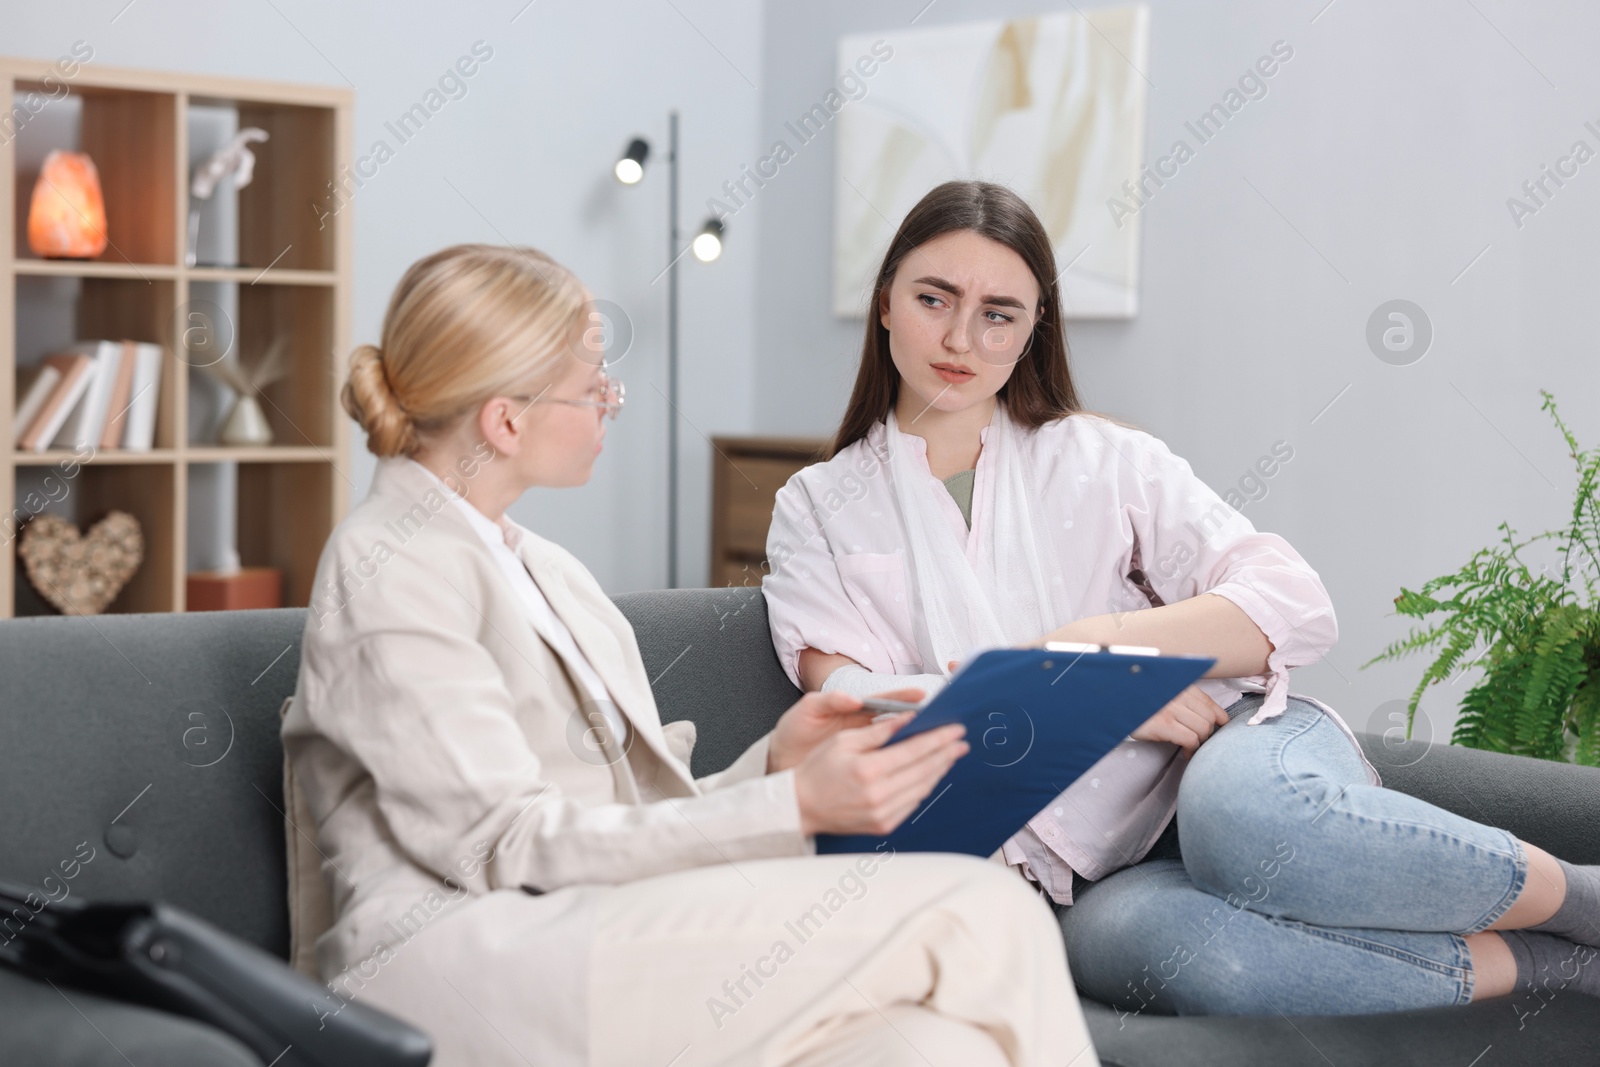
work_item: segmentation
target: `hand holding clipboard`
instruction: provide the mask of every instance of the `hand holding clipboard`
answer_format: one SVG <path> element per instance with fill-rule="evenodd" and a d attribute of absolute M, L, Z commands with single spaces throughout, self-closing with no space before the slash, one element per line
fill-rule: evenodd
<path fill-rule="evenodd" d="M 987 650 L 966 665 L 895 734 L 890 744 L 951 722 L 964 722 L 973 749 L 956 763 L 914 814 L 887 836 L 818 834 L 818 853 L 871 851 L 886 843 L 896 850 L 961 852 L 986 858 L 1055 797 L 1212 666 L 1216 660 L 1201 656 L 1163 656 L 1148 647 L 1051 643 L 1041 648 Z M 899 710 L 901 702 L 866 701 L 868 710 Z"/>

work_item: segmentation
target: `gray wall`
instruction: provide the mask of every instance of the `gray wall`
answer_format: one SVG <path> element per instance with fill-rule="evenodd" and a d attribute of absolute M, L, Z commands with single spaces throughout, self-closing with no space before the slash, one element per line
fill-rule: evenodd
<path fill-rule="evenodd" d="M 1455 568 L 1496 539 L 1502 519 L 1528 534 L 1561 524 L 1576 478 L 1537 390 L 1550 389 L 1582 442 L 1600 444 L 1600 365 L 1592 333 L 1599 285 L 1600 160 L 1591 161 L 1519 229 L 1504 202 L 1581 138 L 1600 150 L 1584 121 L 1600 122 L 1600 78 L 1588 48 L 1600 35 L 1600 9 L 1576 2 L 1514 5 L 1488 0 L 1383 4 L 1365 0 L 1270 2 L 1152 0 L 1146 154 L 1161 154 L 1277 40 L 1289 42 L 1295 56 L 1142 210 L 1140 310 L 1135 320 L 1068 323 L 1074 371 L 1088 406 L 1115 413 L 1161 437 L 1221 493 L 1282 439 L 1295 453 L 1244 512 L 1258 527 L 1282 534 L 1318 569 L 1336 604 L 1342 637 L 1326 662 L 1296 673 L 1295 689 L 1326 700 L 1356 726 L 1385 726 L 1390 701 L 1408 696 L 1426 660 L 1359 667 L 1408 628 L 1391 611 L 1398 591 Z M 759 196 L 763 225 L 756 303 L 758 370 L 754 424 L 764 432 L 828 433 L 839 419 L 860 350 L 863 323 L 830 316 L 832 134 L 807 146 Z M 915 0 L 883 6 L 827 0 L 807 5 L 767 3 L 762 139 L 815 102 L 832 76 L 837 36 L 871 30 L 891 43 L 908 27 L 1073 8 L 1034 0 Z M 1366 320 L 1379 304 L 1400 297 L 1422 306 L 1436 330 L 1430 351 L 1409 367 L 1381 363 L 1365 344 Z M 1436 732 L 1447 734 L 1470 675 L 1422 704 Z"/>

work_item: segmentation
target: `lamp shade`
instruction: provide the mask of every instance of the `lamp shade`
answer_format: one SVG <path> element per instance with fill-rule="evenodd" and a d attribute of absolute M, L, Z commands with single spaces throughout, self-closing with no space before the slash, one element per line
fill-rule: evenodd
<path fill-rule="evenodd" d="M 718 258 L 722 251 L 725 228 L 722 222 L 714 217 L 709 217 L 691 244 L 696 258 L 703 262 L 710 262 Z"/>
<path fill-rule="evenodd" d="M 645 163 L 649 154 L 649 143 L 643 139 L 636 137 L 631 140 L 624 153 L 615 166 L 615 175 L 619 182 L 630 185 L 638 183 L 643 177 Z"/>
<path fill-rule="evenodd" d="M 88 154 L 54 149 L 47 155 L 33 191 L 28 221 L 28 244 L 36 255 L 47 258 L 90 259 L 102 253 L 107 245 L 105 209 L 96 166 Z"/>

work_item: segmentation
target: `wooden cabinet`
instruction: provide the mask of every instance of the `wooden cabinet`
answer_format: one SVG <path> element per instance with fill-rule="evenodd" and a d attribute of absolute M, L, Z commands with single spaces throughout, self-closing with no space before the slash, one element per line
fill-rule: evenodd
<path fill-rule="evenodd" d="M 712 516 L 712 553 L 709 582 L 712 587 L 744 586 L 758 587 L 766 572 L 766 541 L 777 492 L 795 472 L 821 459 L 826 439 L 802 437 L 718 437 L 713 439 Z"/>

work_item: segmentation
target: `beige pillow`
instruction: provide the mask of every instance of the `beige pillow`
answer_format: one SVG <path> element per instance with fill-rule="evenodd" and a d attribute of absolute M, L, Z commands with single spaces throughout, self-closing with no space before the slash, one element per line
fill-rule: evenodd
<path fill-rule="evenodd" d="M 283 793 L 286 816 L 286 856 L 290 935 L 289 962 L 296 970 L 320 982 L 315 950 L 317 940 L 333 923 L 333 907 L 330 892 L 321 870 L 321 854 L 316 845 L 317 826 L 307 803 L 296 782 L 290 762 L 286 754 L 283 769 Z M 280 724 L 294 698 L 291 694 L 280 707 Z"/>

